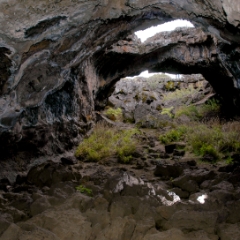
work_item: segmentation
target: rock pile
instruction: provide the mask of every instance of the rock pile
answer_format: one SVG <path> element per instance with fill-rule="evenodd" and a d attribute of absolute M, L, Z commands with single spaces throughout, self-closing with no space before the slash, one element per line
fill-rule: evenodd
<path fill-rule="evenodd" d="M 239 240 L 240 219 L 239 215 L 240 205 L 239 199 L 240 195 L 239 174 L 240 170 L 239 166 L 230 166 L 217 168 L 213 166 L 199 166 L 193 161 L 174 163 L 167 163 L 157 160 L 156 156 L 149 155 L 148 160 L 136 157 L 136 164 L 128 165 L 120 165 L 110 161 L 106 166 L 93 163 L 74 163 L 73 159 L 63 160 L 61 164 L 50 161 L 31 168 L 27 175 L 19 175 L 15 183 L 11 183 L 6 179 L 1 179 L 0 202 L 0 238 L 4 240 L 31 239 L 69 239 L 84 240 L 88 239 L 135 240 L 162 239 L 167 240 L 171 239 L 182 240 L 193 239 L 216 240 L 220 238 L 224 240 Z M 143 163 L 139 169 L 139 162 Z"/>

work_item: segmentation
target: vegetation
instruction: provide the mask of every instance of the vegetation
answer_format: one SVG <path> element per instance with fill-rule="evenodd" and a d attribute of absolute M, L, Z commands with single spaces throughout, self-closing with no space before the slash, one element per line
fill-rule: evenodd
<path fill-rule="evenodd" d="M 117 108 L 115 109 L 110 107 L 105 111 L 105 115 L 110 119 L 114 121 L 118 121 L 122 120 L 122 110 L 121 108 Z"/>
<path fill-rule="evenodd" d="M 223 137 L 221 130 L 216 125 L 212 128 L 206 125 L 202 124 L 198 124 L 197 126 L 189 128 L 186 136 L 188 144 L 189 143 L 191 151 L 196 155 L 199 156 L 207 156 L 212 157 L 216 161 L 219 157 L 219 150 L 220 152 L 219 146 L 220 142 L 224 140 Z"/>
<path fill-rule="evenodd" d="M 165 90 L 167 91 L 171 91 L 175 90 L 175 86 L 174 81 L 169 81 L 165 83 Z"/>
<path fill-rule="evenodd" d="M 200 115 L 203 117 L 204 117 L 210 114 L 211 115 L 213 116 L 218 114 L 220 110 L 221 105 L 220 104 L 218 100 L 214 99 L 211 99 L 207 101 L 205 105 L 204 103 L 201 108 L 199 110 Z"/>
<path fill-rule="evenodd" d="M 175 115 L 175 117 L 176 119 L 184 115 L 188 117 L 192 120 L 198 120 L 202 117 L 197 108 L 195 105 L 185 106 L 185 105 L 180 107 L 176 110 Z"/>
<path fill-rule="evenodd" d="M 188 106 L 182 106 L 177 109 L 175 113 L 175 117 L 176 119 L 183 115 L 189 116 L 190 120 L 194 120 L 192 121 L 201 120 L 205 118 L 212 117 L 216 117 L 220 111 L 220 105 L 218 101 L 214 99 L 210 100 L 209 99 L 206 103 L 199 106 L 192 105 Z"/>
<path fill-rule="evenodd" d="M 178 128 L 169 130 L 168 132 L 160 136 L 159 139 L 162 143 L 167 144 L 173 142 L 175 142 L 180 141 L 184 139 L 184 135 L 187 131 L 186 126 L 183 125 L 179 127 Z"/>
<path fill-rule="evenodd" d="M 171 118 L 175 117 L 174 116 L 172 112 L 173 108 L 174 107 L 171 107 L 167 108 L 162 108 L 161 114 L 164 115 L 165 114 L 169 116 Z"/>
<path fill-rule="evenodd" d="M 154 95 L 149 89 L 153 90 L 157 88 L 166 90 L 163 96 L 164 105 L 159 102 L 157 106 L 153 105 L 162 115 L 168 115 L 171 119 L 161 116 L 146 116 L 146 120 L 138 121 L 136 125 L 143 128 L 155 128 L 170 129 L 158 138 L 164 144 L 183 141 L 187 144 L 185 150 L 208 161 L 216 161 L 223 158 L 230 163 L 232 160 L 231 156 L 235 152 L 240 152 L 240 125 L 235 125 L 235 131 L 232 124 L 220 124 L 217 120 L 210 122 L 210 120 L 219 116 L 220 109 L 220 105 L 218 101 L 214 99 L 209 100 L 204 104 L 186 106 L 182 104 L 190 104 L 204 98 L 203 91 L 201 91 L 205 86 L 203 82 L 186 84 L 187 88 L 181 88 L 185 85 L 180 85 L 181 83 L 170 79 L 167 75 L 161 74 L 157 74 L 143 81 L 148 84 L 148 88 L 145 84 L 141 91 L 136 93 L 135 100 L 150 104 L 154 101 L 159 101 L 159 95 Z M 126 163 L 131 161 L 133 153 L 136 147 L 136 141 L 134 137 L 136 130 L 124 130 L 120 131 L 113 128 L 100 129 L 104 126 L 96 128 L 92 135 L 81 144 L 76 152 L 76 156 L 87 161 L 99 161 L 111 156 L 117 156 L 120 162 Z M 109 108 L 104 112 L 111 120 L 122 120 L 122 112 L 120 108 L 115 109 Z M 184 115 L 188 117 L 188 125 L 184 124 L 176 126 L 174 124 L 179 123 L 179 118 Z M 163 93 L 160 91 L 160 98 Z M 185 120 L 182 117 L 181 122 Z"/>
<path fill-rule="evenodd" d="M 226 156 L 229 162 L 231 160 L 230 155 L 231 152 L 236 152 L 240 151 L 240 123 L 225 124 L 221 125 L 217 122 L 214 122 L 210 124 L 205 124 L 196 122 L 190 126 L 182 125 L 170 130 L 164 134 L 159 137 L 160 141 L 165 144 L 176 141 L 185 141 L 187 144 L 188 150 L 198 156 L 201 156 L 209 159 L 215 161 Z"/>
<path fill-rule="evenodd" d="M 88 161 L 98 161 L 103 160 L 111 156 L 117 156 L 120 162 L 127 163 L 132 159 L 132 155 L 136 149 L 137 143 L 136 138 L 133 137 L 138 133 L 138 130 L 136 129 L 119 130 L 113 127 L 110 127 L 100 123 L 96 125 L 96 126 L 93 132 L 90 137 L 84 140 L 78 147 L 75 153 L 75 156 L 83 160 Z"/>
<path fill-rule="evenodd" d="M 148 85 L 151 90 L 155 90 L 159 85 L 161 83 L 165 80 L 167 80 L 171 79 L 168 75 L 164 74 L 154 74 L 153 76 L 149 77 L 147 81 L 148 81 Z"/>
<path fill-rule="evenodd" d="M 156 100 L 156 96 L 153 95 L 155 94 L 147 94 L 144 92 L 139 93 L 139 92 L 134 96 L 136 97 L 134 97 L 136 101 L 143 101 L 141 102 L 145 103 L 150 100 L 151 101 L 152 99 L 152 101 Z"/>
<path fill-rule="evenodd" d="M 176 89 L 176 90 L 172 92 L 168 92 L 164 94 L 163 99 L 165 101 L 172 101 L 179 100 L 184 98 L 188 98 L 199 92 L 199 89 L 194 89 L 192 86 L 184 89 Z M 174 89 L 174 82 L 168 82 L 167 85 L 165 85 L 166 90 L 169 90 Z"/>
<path fill-rule="evenodd" d="M 83 186 L 84 185 L 80 185 L 76 187 L 76 190 L 80 192 L 89 196 L 92 196 L 93 194 L 91 189 Z"/>

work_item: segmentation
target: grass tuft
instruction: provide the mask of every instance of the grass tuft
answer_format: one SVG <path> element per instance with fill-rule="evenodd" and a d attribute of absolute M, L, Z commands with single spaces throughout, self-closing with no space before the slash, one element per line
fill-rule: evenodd
<path fill-rule="evenodd" d="M 188 150 L 198 156 L 208 157 L 214 161 L 218 160 L 224 157 L 232 155 L 230 154 L 232 153 L 240 151 L 240 123 L 229 123 L 220 125 L 220 122 L 213 122 L 206 124 L 196 122 L 191 125 L 181 125 L 174 129 L 172 129 L 167 132 L 159 137 L 159 139 L 162 143 L 167 144 L 171 142 L 180 141 L 186 141 Z"/>
<path fill-rule="evenodd" d="M 106 159 L 108 157 L 113 156 L 117 156 L 120 162 L 127 163 L 132 159 L 132 155 L 136 149 L 137 143 L 136 138 L 135 140 L 134 135 L 138 133 L 138 129 L 123 130 L 119 130 L 113 127 L 110 127 L 100 123 L 96 125 L 96 126 L 92 134 L 89 138 L 84 139 L 84 140 L 78 147 L 75 153 L 75 156 L 83 160 L 88 161 L 95 161 L 95 162 Z"/>
<path fill-rule="evenodd" d="M 196 121 L 199 120 L 206 119 L 218 116 L 218 115 L 220 111 L 220 107 L 221 107 L 218 101 L 214 99 L 210 100 L 208 100 L 205 104 L 198 106 L 193 105 L 187 106 L 182 106 L 177 109 L 175 113 L 175 117 L 176 119 L 183 115 L 189 116 L 190 120 Z"/>
<path fill-rule="evenodd" d="M 198 111 L 197 107 L 193 105 L 187 106 L 184 106 L 186 105 L 180 107 L 176 110 L 175 117 L 176 119 L 182 116 L 183 115 L 187 116 L 188 117 L 192 120 L 197 120 L 201 118 L 201 116 L 199 112 Z"/>
<path fill-rule="evenodd" d="M 76 190 L 80 192 L 89 196 L 92 196 L 93 194 L 92 190 L 91 189 L 86 187 L 82 185 L 80 185 L 76 187 Z"/>
<path fill-rule="evenodd" d="M 183 125 L 175 129 L 172 129 L 159 137 L 160 142 L 166 144 L 173 142 L 175 142 L 180 141 L 184 139 L 184 134 L 185 134 L 187 130 L 186 126 Z"/>
<path fill-rule="evenodd" d="M 122 109 L 120 108 L 116 108 L 116 109 L 109 107 L 111 108 L 109 108 L 105 111 L 105 115 L 110 119 L 113 121 L 121 121 L 123 118 Z"/>
<path fill-rule="evenodd" d="M 176 89 L 176 90 L 172 92 L 168 92 L 164 94 L 163 99 L 165 101 L 173 101 L 180 100 L 186 98 L 192 97 L 199 92 L 199 89 L 194 89 L 192 86 L 184 89 Z M 171 84 L 171 82 L 168 82 L 168 85 L 167 90 L 171 89 L 174 87 Z"/>
<path fill-rule="evenodd" d="M 172 112 L 172 111 L 174 108 L 175 107 L 170 107 L 168 108 L 162 108 L 161 114 L 163 115 L 166 114 L 167 115 L 171 118 L 175 117 L 174 116 Z"/>

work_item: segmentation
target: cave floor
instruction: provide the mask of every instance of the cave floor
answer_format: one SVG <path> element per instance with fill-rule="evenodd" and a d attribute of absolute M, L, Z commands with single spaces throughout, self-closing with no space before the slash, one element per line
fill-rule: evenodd
<path fill-rule="evenodd" d="M 208 239 L 235 240 L 240 239 L 240 218 L 238 213 L 240 209 L 240 167 L 236 165 L 227 165 L 222 161 L 212 164 L 201 161 L 196 157 L 189 155 L 183 157 L 175 156 L 171 153 L 167 154 L 165 146 L 158 141 L 159 132 L 154 129 L 140 129 L 141 144 L 139 144 L 133 158 L 129 164 L 119 164 L 117 157 L 111 157 L 99 162 L 85 162 L 75 159 L 72 151 L 63 155 L 45 158 L 41 157 L 33 162 L 28 171 L 18 174 L 16 181 L 11 183 L 6 180 L 1 179 L 0 202 L 1 221 L 0 228 L 0 239 L 93 239 L 125 240 L 170 239 Z M 132 125 L 121 124 L 120 128 L 131 128 Z"/>

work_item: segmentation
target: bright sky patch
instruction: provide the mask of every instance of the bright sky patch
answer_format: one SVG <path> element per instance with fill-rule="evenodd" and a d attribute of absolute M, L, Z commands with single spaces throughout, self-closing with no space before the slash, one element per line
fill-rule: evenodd
<path fill-rule="evenodd" d="M 178 27 L 186 27 L 190 28 L 195 26 L 190 22 L 186 20 L 182 20 L 178 19 L 180 20 L 176 20 L 159 25 L 152 27 L 151 27 L 147 29 L 135 32 L 135 33 L 141 40 L 143 42 L 148 38 L 154 36 L 156 33 L 168 31 L 172 31 L 176 29 Z"/>

